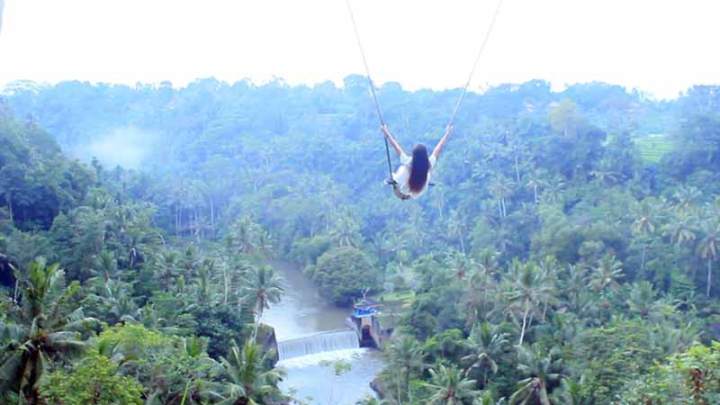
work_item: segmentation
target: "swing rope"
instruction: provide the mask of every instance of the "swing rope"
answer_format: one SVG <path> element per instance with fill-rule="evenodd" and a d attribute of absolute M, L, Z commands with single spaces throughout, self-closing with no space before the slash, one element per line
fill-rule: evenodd
<path fill-rule="evenodd" d="M 499 0 L 490 23 L 473 64 L 469 75 L 462 92 L 455 105 L 450 119 L 448 123 L 448 127 L 453 124 L 461 105 L 463 102 L 482 55 L 489 41 L 490 36 L 494 29 L 501 7 L 503 0 Z"/>
<path fill-rule="evenodd" d="M 352 8 L 350 4 L 350 0 L 345 1 L 351 19 L 357 44 L 360 51 L 365 69 L 369 87 L 371 92 L 378 118 L 380 122 L 381 126 L 386 126 L 385 122 L 376 93 L 374 84 L 372 80 L 369 66 L 366 57 L 363 45 L 361 40 Z M 389 149 L 389 144 L 386 136 L 382 135 L 384 139 L 389 178 L 392 182 L 393 177 L 392 164 Z M 392 187 L 396 187 L 395 183 Z"/>
<path fill-rule="evenodd" d="M 459 110 L 464 100 L 482 55 L 484 52 L 495 26 L 502 4 L 503 0 L 498 0 L 498 2 L 490 23 L 472 66 L 470 73 L 461 93 L 455 105 L 447 125 L 449 127 L 453 124 Z M 362 42 L 360 36 L 353 10 L 349 0 L 345 0 L 350 17 L 352 23 L 356 41 L 361 54 L 367 77 L 368 83 L 378 118 L 382 126 L 386 125 L 379 103 Z M 386 155 L 389 174 L 391 180 L 393 175 L 392 166 L 387 137 L 384 136 Z M 398 186 L 393 183 L 393 187 Z"/>

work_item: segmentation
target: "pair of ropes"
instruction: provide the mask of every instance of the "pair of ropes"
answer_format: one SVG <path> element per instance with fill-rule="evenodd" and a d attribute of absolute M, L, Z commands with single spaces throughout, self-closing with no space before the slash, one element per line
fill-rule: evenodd
<path fill-rule="evenodd" d="M 448 127 L 452 125 L 463 102 L 482 55 L 489 41 L 489 39 L 494 28 L 500 11 L 503 0 L 499 0 L 489 25 L 472 66 L 470 73 L 459 97 L 457 100 L 448 123 Z M 369 66 L 359 32 L 353 10 L 349 0 L 345 1 L 353 27 L 358 47 L 360 51 L 365 69 L 369 87 L 380 124 L 384 126 L 386 124 L 380 106 L 373 81 L 371 75 Z M 387 162 L 389 174 L 391 179 L 393 173 L 390 155 L 388 140 L 384 137 Z"/>

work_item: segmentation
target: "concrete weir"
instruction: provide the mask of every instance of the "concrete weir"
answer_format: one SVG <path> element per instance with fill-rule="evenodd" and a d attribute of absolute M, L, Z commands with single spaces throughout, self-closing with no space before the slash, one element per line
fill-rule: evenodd
<path fill-rule="evenodd" d="M 350 329 L 341 330 L 328 331 L 297 338 L 280 341 L 277 344 L 279 357 L 280 361 L 286 360 L 292 358 L 328 352 L 351 349 L 356 349 L 360 347 L 356 333 Z"/>

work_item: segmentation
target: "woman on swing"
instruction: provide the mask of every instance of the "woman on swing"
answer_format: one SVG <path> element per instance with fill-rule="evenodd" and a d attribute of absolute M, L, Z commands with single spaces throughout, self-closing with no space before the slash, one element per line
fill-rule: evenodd
<path fill-rule="evenodd" d="M 422 144 L 416 144 L 412 151 L 412 156 L 408 155 L 390 132 L 387 125 L 382 125 L 381 130 L 388 141 L 400 158 L 401 165 L 387 182 L 393 186 L 393 190 L 396 196 L 402 200 L 413 199 L 420 197 L 426 190 L 430 180 L 432 170 L 436 164 L 438 158 L 452 131 L 452 125 L 448 125 L 444 134 L 429 156 L 426 146 Z"/>

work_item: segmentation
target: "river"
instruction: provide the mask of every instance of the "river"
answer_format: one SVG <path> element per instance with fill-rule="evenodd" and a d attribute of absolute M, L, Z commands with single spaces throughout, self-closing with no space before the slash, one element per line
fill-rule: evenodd
<path fill-rule="evenodd" d="M 379 351 L 365 349 L 351 349 L 315 354 L 293 358 L 279 362 L 278 366 L 284 368 L 287 372 L 286 379 L 280 384 L 283 391 L 291 394 L 296 398 L 311 404 L 326 405 L 350 405 L 372 393 L 369 385 L 373 378 L 381 371 L 383 364 Z M 319 296 L 316 286 L 311 283 L 297 266 L 284 262 L 277 261 L 270 263 L 282 277 L 285 291 L 281 302 L 273 306 L 263 314 L 263 322 L 274 327 L 278 341 L 297 338 L 320 332 L 345 328 L 345 318 L 349 315 L 350 309 L 336 307 Z M 336 376 L 333 365 L 327 365 L 325 361 L 331 361 L 342 360 L 349 362 L 350 370 Z"/>

